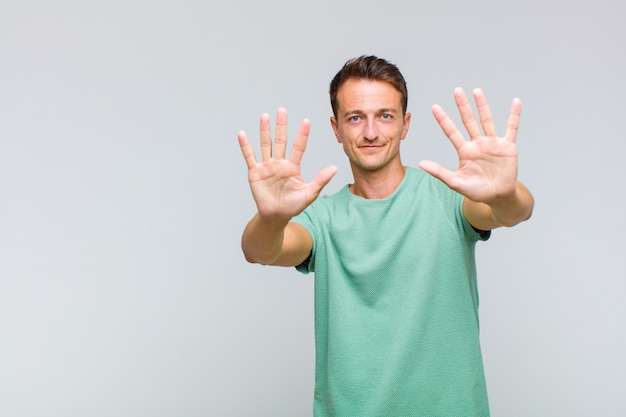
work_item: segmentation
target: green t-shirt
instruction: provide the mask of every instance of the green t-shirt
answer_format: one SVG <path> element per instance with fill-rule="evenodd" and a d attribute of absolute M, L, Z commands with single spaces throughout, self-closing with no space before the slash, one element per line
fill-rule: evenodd
<path fill-rule="evenodd" d="M 463 197 L 421 170 L 407 167 L 405 179 L 389 198 L 374 200 L 365 199 L 352 194 L 347 186 L 332 196 L 320 197 L 293 221 L 305 226 L 313 238 L 312 256 L 297 270 L 315 273 L 316 381 L 314 403 L 314 416 L 363 417 L 436 417 L 483 417 L 489 415 L 486 387 L 479 341 L 478 298 L 474 250 L 477 240 L 488 240 L 489 232 L 479 233 L 471 227 L 462 214 Z"/>

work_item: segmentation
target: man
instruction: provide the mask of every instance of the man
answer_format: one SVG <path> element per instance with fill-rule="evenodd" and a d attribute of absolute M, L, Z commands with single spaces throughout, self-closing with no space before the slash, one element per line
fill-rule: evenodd
<path fill-rule="evenodd" d="M 323 169 L 310 184 L 301 179 L 299 166 L 309 134 L 309 120 L 302 121 L 290 157 L 286 158 L 287 112 L 278 109 L 273 147 L 268 114 L 260 117 L 262 161 L 257 161 L 244 131 L 237 136 L 248 167 L 249 182 L 258 210 L 243 232 L 242 248 L 248 262 L 294 267 L 303 272 L 315 272 L 316 382 L 314 404 L 314 416 L 489 416 L 489 412 L 479 340 L 478 305 L 474 251 L 476 241 L 487 239 L 494 228 L 514 225 L 529 218 L 534 204 L 530 193 L 517 179 L 517 151 L 515 142 L 521 110 L 520 100 L 514 98 L 504 137 L 498 137 L 484 94 L 478 89 L 473 92 L 481 124 L 476 120 L 464 92 L 457 88 L 453 95 L 469 137 L 468 141 L 439 106 L 433 106 L 433 114 L 459 155 L 459 168 L 454 173 L 431 161 L 421 161 L 418 169 L 404 166 L 400 157 L 400 142 L 406 137 L 410 124 L 405 80 L 396 66 L 375 56 L 364 56 L 348 61 L 331 82 L 330 91 L 332 109 L 331 126 L 349 161 L 355 181 L 332 196 L 317 197 L 338 169 L 333 166 Z"/>

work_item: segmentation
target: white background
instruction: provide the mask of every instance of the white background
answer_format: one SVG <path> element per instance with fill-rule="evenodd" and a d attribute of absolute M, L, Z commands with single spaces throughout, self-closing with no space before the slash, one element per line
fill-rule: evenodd
<path fill-rule="evenodd" d="M 239 248 L 241 232 L 255 209 L 247 184 L 246 168 L 236 141 L 237 130 L 245 129 L 256 144 L 259 114 L 284 106 L 289 110 L 292 134 L 304 116 L 312 120 L 312 131 L 302 175 L 309 180 L 324 166 L 337 163 L 341 170 L 324 192 L 332 193 L 352 179 L 346 159 L 329 126 L 328 83 L 347 58 L 373 53 L 398 64 L 408 82 L 412 128 L 403 145 L 403 162 L 416 167 L 420 159 L 434 159 L 454 168 L 456 155 L 429 111 L 438 102 L 458 120 L 452 98 L 453 87 L 484 88 L 502 133 L 512 97 L 522 98 L 523 112 L 519 136 L 520 178 L 535 193 L 536 209 L 532 220 L 515 228 L 495 231 L 491 240 L 478 246 L 481 336 L 493 416 L 626 416 L 626 353 L 625 190 L 626 5 L 618 0 L 346 1 L 17 1 L 1 0 L 0 5 L 0 415 L 9 417 L 52 416 L 311 416 L 314 360 L 312 278 L 292 270 L 246 264 Z"/>

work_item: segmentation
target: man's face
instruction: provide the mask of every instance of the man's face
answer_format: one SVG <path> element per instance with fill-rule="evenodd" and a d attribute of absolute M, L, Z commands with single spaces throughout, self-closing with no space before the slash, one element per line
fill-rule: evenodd
<path fill-rule="evenodd" d="M 349 159 L 353 170 L 359 170 L 363 173 L 382 170 L 392 164 L 401 164 L 399 153 L 400 141 L 404 139 L 408 130 L 410 122 L 410 113 L 402 114 L 401 93 L 394 88 L 391 84 L 383 81 L 375 81 L 360 79 L 349 79 L 338 89 L 337 100 L 338 106 L 336 118 L 331 117 L 331 124 L 339 143 L 343 143 L 343 148 Z"/>

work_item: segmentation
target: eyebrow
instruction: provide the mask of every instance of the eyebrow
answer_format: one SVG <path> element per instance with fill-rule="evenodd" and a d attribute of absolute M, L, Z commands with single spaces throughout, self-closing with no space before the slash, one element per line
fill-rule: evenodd
<path fill-rule="evenodd" d="M 351 115 L 362 115 L 366 114 L 366 112 L 362 110 L 358 109 L 354 109 L 354 110 L 344 112 L 342 117 L 347 117 Z M 396 114 L 399 112 L 393 108 L 381 108 L 376 111 L 377 114 L 385 113 Z"/>

